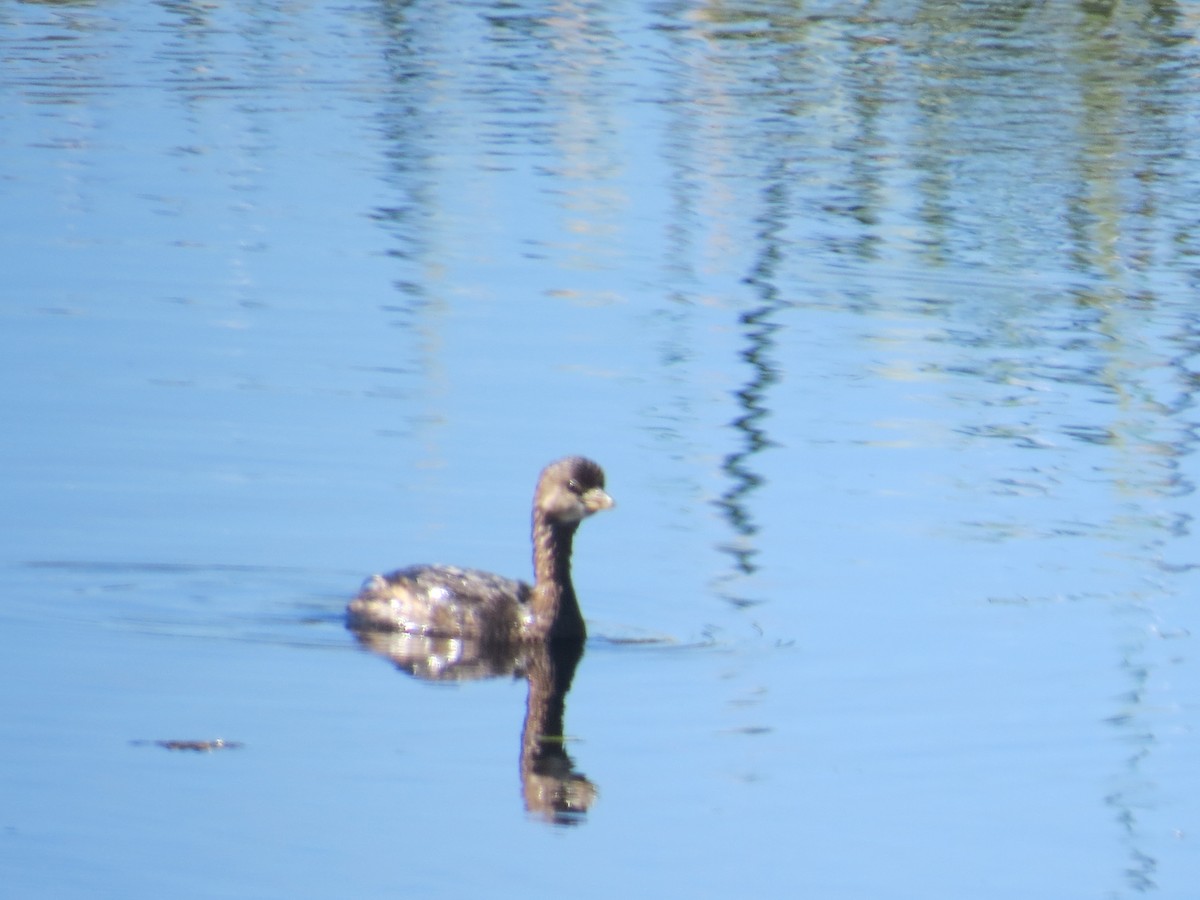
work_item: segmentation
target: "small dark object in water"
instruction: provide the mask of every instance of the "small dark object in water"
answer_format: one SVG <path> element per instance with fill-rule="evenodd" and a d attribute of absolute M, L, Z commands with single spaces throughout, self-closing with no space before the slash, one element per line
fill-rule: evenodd
<path fill-rule="evenodd" d="M 137 745 L 146 745 L 150 744 L 174 751 L 211 752 L 226 749 L 238 749 L 244 746 L 242 742 L 225 740 L 220 738 L 209 740 L 161 740 L 149 741 L 141 740 L 131 742 Z"/>
<path fill-rule="evenodd" d="M 582 642 L 587 634 L 569 572 L 573 536 L 583 518 L 614 505 L 604 488 L 604 472 L 597 463 L 582 457 L 566 457 L 547 466 L 540 475 L 533 503 L 532 529 L 535 582 L 531 585 L 485 572 L 448 566 L 415 566 L 370 578 L 347 608 L 349 627 L 358 631 L 398 632 L 439 638 L 468 639 L 492 646 L 562 640 Z"/>

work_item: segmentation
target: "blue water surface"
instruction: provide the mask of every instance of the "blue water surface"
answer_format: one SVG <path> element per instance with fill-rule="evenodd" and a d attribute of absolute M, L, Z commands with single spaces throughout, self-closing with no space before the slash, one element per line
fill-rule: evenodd
<path fill-rule="evenodd" d="M 802 893 L 834 898 L 1192 898 L 1200 881 L 1195 517 L 1200 253 L 1200 16 L 1189 4 L 660 2 L 36 3 L 0 0 L 0 528 L 0 677 L 0 874 L 12 897 L 649 896 L 727 897 Z M 342 608 L 368 573 L 437 560 L 528 577 L 528 505 L 539 467 L 568 452 L 600 460 L 618 506 L 582 526 L 573 569 L 592 636 L 567 698 L 563 748 L 597 796 L 585 809 L 557 818 L 530 807 L 521 765 L 528 685 L 522 677 L 431 685 L 361 647 L 342 625 Z M 206 752 L 159 742 L 223 740 Z"/>

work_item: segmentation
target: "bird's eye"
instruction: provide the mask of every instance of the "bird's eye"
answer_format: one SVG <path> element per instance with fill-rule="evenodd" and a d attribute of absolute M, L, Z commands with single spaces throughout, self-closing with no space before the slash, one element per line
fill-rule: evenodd
<path fill-rule="evenodd" d="M 582 489 L 578 481 L 574 479 L 570 479 L 567 484 L 567 487 L 570 492 L 577 495 L 582 493 Z"/>

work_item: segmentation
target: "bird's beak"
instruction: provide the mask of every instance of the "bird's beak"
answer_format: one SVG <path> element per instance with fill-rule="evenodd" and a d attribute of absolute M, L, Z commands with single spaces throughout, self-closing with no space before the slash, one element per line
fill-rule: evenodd
<path fill-rule="evenodd" d="M 616 504 L 611 496 L 602 489 L 598 488 L 594 488 L 587 491 L 582 495 L 581 500 L 589 515 L 602 510 L 611 508 Z"/>

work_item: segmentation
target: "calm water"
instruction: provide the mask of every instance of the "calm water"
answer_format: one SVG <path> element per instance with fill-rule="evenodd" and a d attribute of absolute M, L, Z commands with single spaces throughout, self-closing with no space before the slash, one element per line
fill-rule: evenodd
<path fill-rule="evenodd" d="M 1190 898 L 1200 882 L 1197 507 L 1200 363 L 1200 8 L 1190 4 L 670 2 L 0 3 L 0 409 L 0 635 L 0 873 L 12 897 L 572 896 L 801 894 L 835 898 Z M 577 543 L 576 581 L 594 634 L 566 699 L 565 745 L 586 812 L 556 820 L 538 813 L 522 780 L 527 683 L 507 678 L 437 686 L 404 675 L 341 628 L 341 608 L 367 573 L 417 561 L 451 561 L 525 575 L 529 499 L 539 466 L 569 451 L 600 459 L 619 507 L 586 523 Z M 153 743 L 220 738 L 241 745 L 206 754 Z"/>

